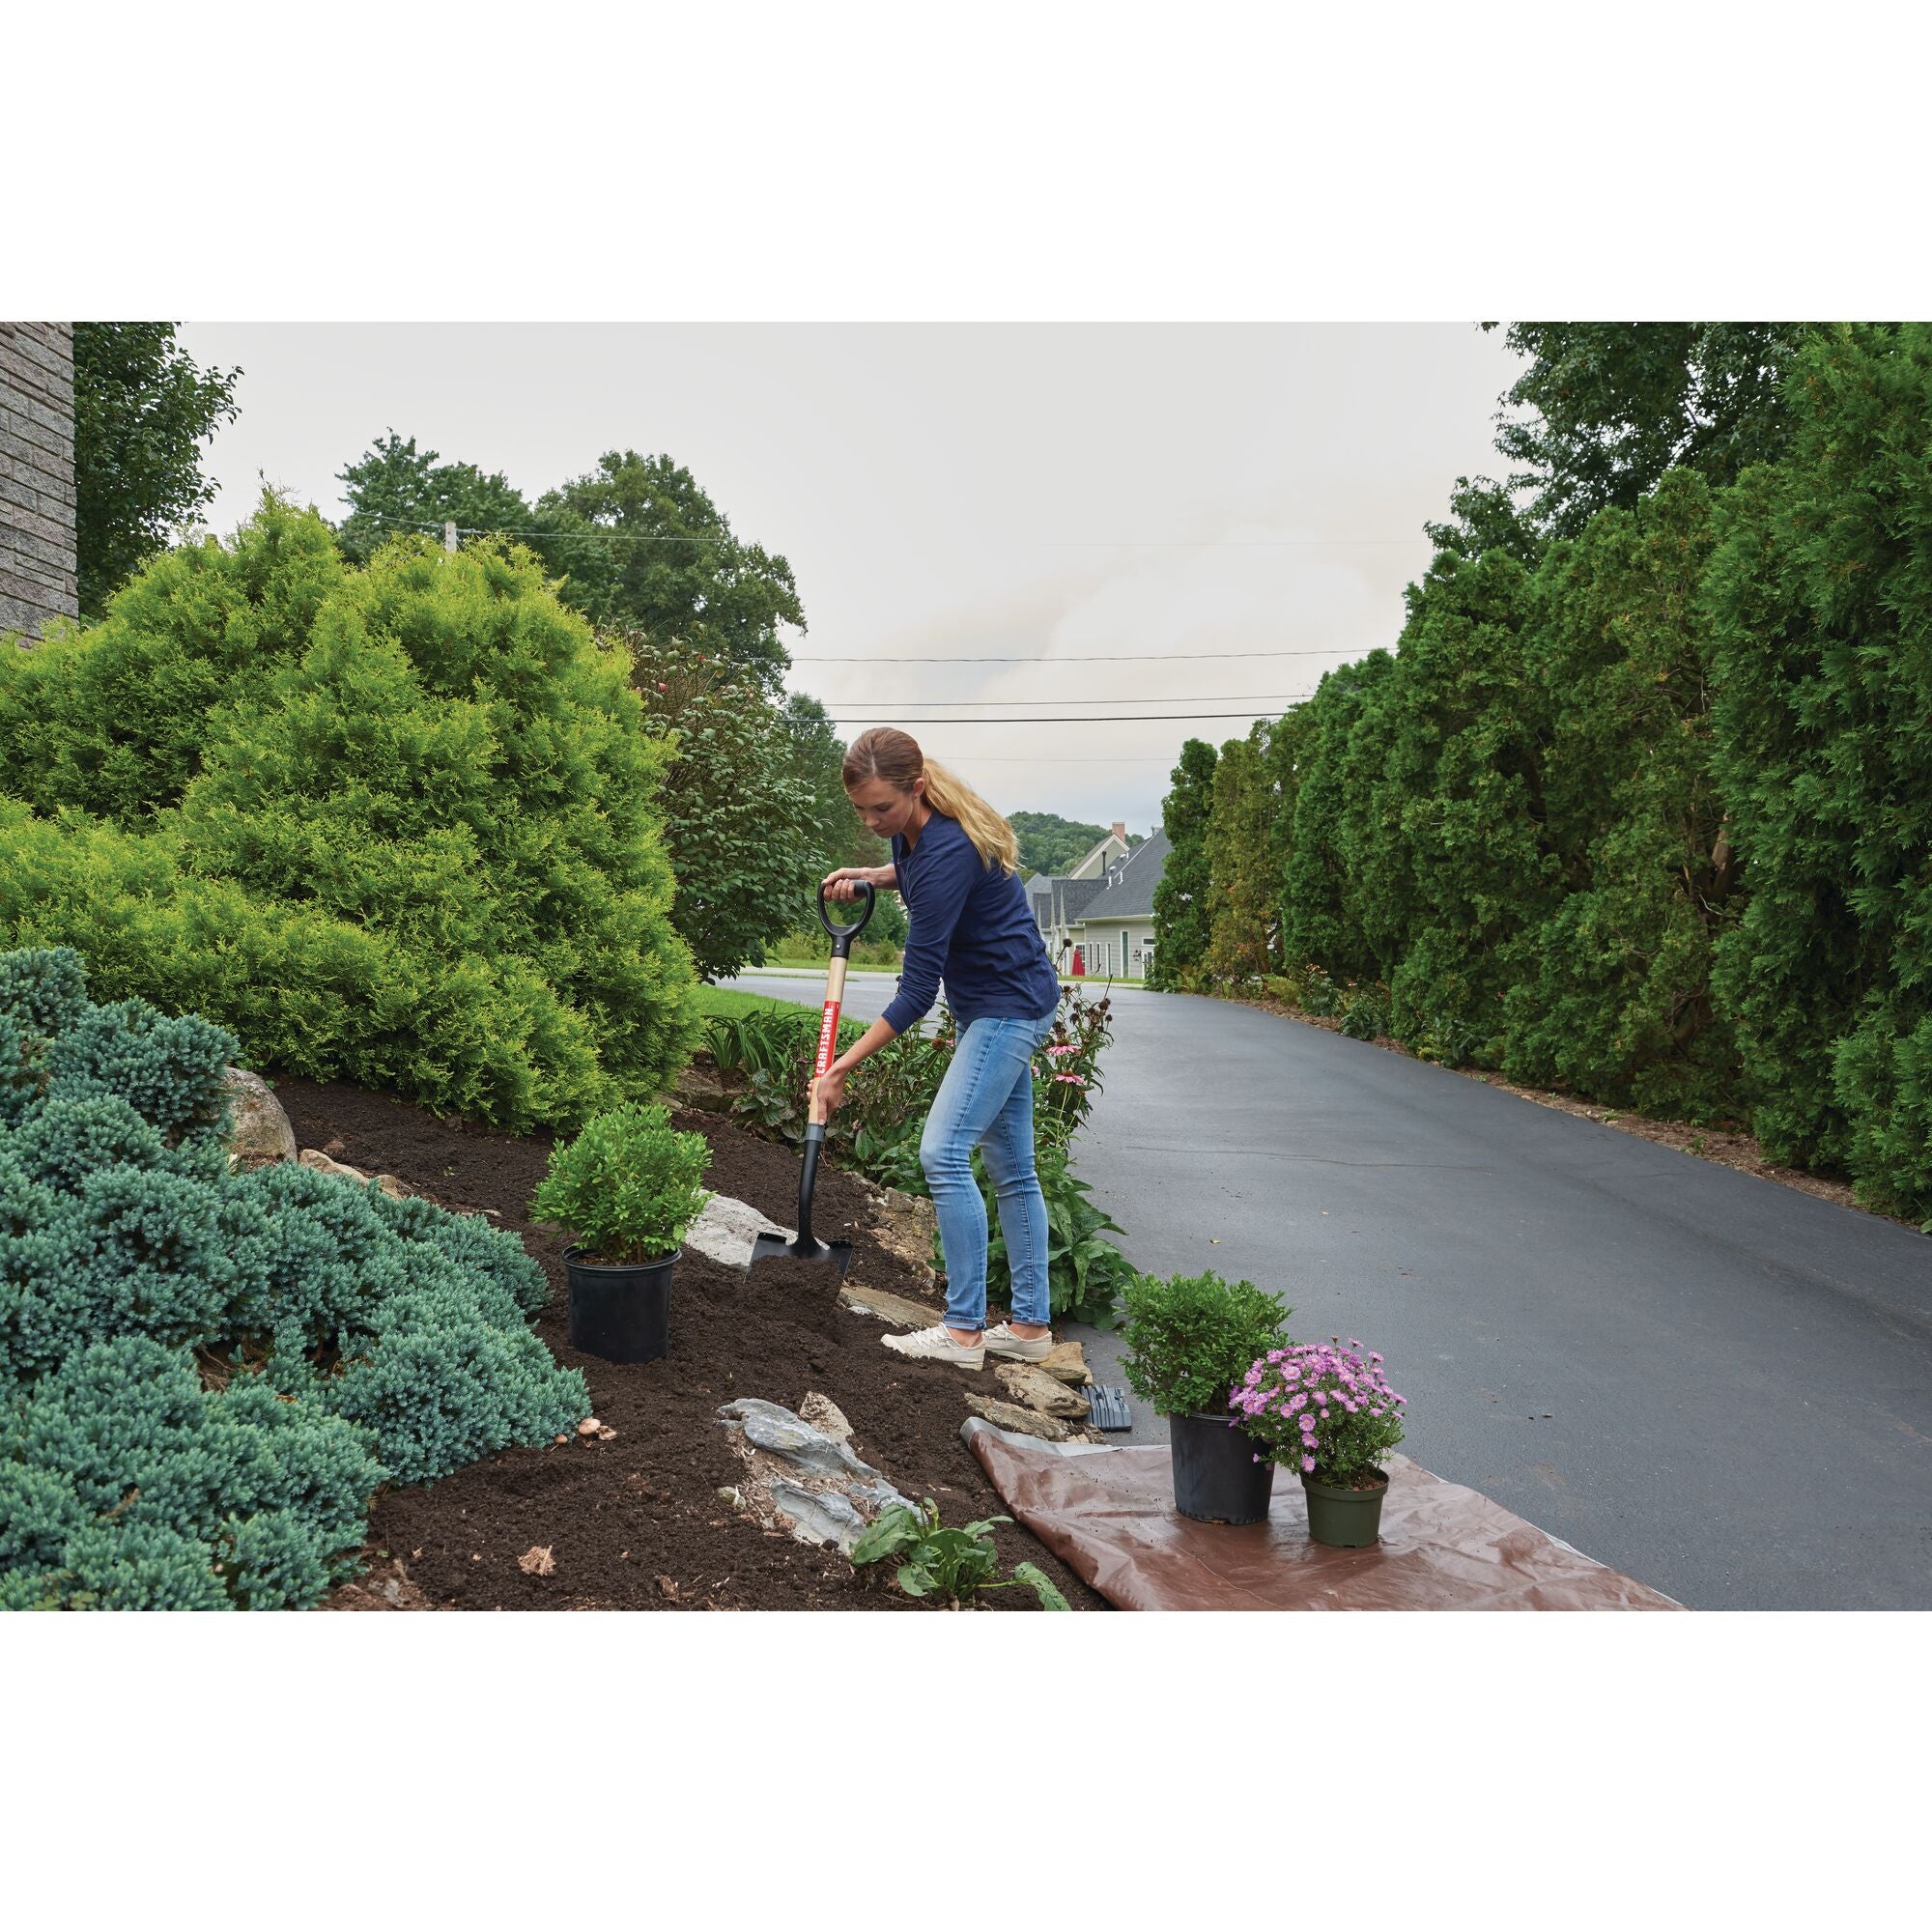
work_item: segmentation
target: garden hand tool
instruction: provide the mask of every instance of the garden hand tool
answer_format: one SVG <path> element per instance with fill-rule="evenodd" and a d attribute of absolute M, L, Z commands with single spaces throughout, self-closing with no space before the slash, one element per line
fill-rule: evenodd
<path fill-rule="evenodd" d="M 815 1096 L 810 1105 L 804 1143 L 797 1236 L 790 1240 L 781 1232 L 757 1236 L 747 1268 L 764 1259 L 781 1258 L 833 1264 L 842 1279 L 852 1257 L 851 1242 L 821 1243 L 813 1237 L 811 1223 L 812 1199 L 817 1164 L 826 1136 L 829 1108 Z M 827 915 L 824 885 L 818 892 L 818 918 L 833 943 L 814 1065 L 813 1080 L 827 1072 L 837 1052 L 838 1026 L 851 944 L 868 923 L 875 900 L 875 890 L 868 881 L 856 881 L 866 902 L 858 922 L 850 926 L 835 925 Z"/>

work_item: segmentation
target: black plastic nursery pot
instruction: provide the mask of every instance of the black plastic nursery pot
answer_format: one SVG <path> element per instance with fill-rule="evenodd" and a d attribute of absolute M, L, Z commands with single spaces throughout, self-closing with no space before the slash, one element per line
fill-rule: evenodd
<path fill-rule="evenodd" d="M 665 1357 L 668 1350 L 669 1296 L 674 1266 L 683 1251 L 641 1264 L 601 1264 L 580 1261 L 577 1246 L 563 1250 L 568 1273 L 569 1340 L 574 1349 L 612 1363 L 641 1363 Z"/>
<path fill-rule="evenodd" d="M 1276 1465 L 1264 1457 L 1257 1463 L 1258 1445 L 1232 1418 L 1206 1413 L 1177 1413 L 1168 1415 L 1174 1492 L 1178 1512 L 1193 1520 L 1232 1525 L 1256 1523 L 1267 1518 Z"/>
<path fill-rule="evenodd" d="M 1310 1539 L 1317 1543 L 1335 1548 L 1364 1548 L 1378 1542 L 1380 1510 L 1389 1486 L 1387 1476 L 1377 1470 L 1374 1486 L 1357 1490 L 1321 1483 L 1304 1474 L 1301 1479 L 1306 1495 Z"/>

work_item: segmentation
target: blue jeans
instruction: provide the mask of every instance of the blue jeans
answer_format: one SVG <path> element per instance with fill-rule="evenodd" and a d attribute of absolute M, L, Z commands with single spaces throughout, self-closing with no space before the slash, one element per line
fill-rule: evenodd
<path fill-rule="evenodd" d="M 994 1187 L 1012 1282 L 1011 1319 L 1026 1325 L 1050 1323 L 1047 1212 L 1035 1167 L 1032 1058 L 1052 1034 L 1052 1014 L 1037 1019 L 981 1017 L 962 1030 L 923 1132 L 919 1152 L 935 1207 L 948 1281 L 946 1324 L 965 1331 L 982 1328 L 985 1320 L 988 1226 L 985 1208 L 971 1167 L 971 1150 L 978 1143 Z"/>

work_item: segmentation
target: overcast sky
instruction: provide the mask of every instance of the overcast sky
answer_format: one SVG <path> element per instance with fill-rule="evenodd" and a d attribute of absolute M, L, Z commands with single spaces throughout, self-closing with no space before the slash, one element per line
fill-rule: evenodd
<path fill-rule="evenodd" d="M 1467 325 L 191 325 L 183 341 L 200 363 L 242 366 L 238 420 L 218 434 L 205 467 L 220 490 L 208 522 L 225 534 L 249 514 L 264 477 L 336 521 L 346 512 L 335 474 L 388 428 L 452 459 L 505 472 L 531 499 L 616 447 L 667 453 L 690 469 L 740 535 L 791 561 L 810 629 L 788 637 L 795 687 L 820 697 L 849 739 L 867 722 L 896 722 L 999 806 L 1150 831 L 1184 738 L 1221 742 L 1312 691 L 1323 670 L 1397 640 L 1404 587 L 1429 561 L 1422 523 L 1442 514 L 1458 474 L 1497 473 L 1492 417 L 1517 365 L 1500 337 Z M 967 724 L 964 717 L 1099 716 L 1122 711 L 1237 714 L 1188 722 Z M 943 663 L 963 657 L 1015 657 L 1012 664 Z"/>

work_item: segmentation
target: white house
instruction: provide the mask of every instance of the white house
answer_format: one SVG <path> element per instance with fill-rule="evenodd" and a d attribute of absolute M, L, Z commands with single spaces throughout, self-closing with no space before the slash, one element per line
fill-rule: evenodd
<path fill-rule="evenodd" d="M 1152 892 L 1161 875 L 1170 842 L 1159 830 L 1129 850 L 1123 823 L 1119 823 L 1065 875 L 1035 875 L 1027 890 L 1050 957 L 1064 974 L 1143 980 L 1153 951 Z"/>

